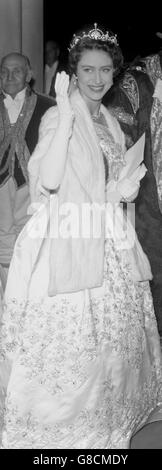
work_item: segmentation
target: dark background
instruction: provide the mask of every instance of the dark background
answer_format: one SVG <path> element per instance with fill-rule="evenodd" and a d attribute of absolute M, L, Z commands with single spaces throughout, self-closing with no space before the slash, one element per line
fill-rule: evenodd
<path fill-rule="evenodd" d="M 119 43 L 122 49 L 126 61 L 132 61 L 137 55 L 144 56 L 149 54 L 158 52 L 162 47 L 162 40 L 155 35 L 157 31 L 162 32 L 162 22 L 161 11 L 159 10 L 157 2 L 149 2 L 145 5 L 142 1 L 138 3 L 132 0 L 127 4 L 122 0 L 118 4 L 117 0 L 105 1 L 99 0 L 95 0 L 95 3 L 81 0 L 76 0 L 73 5 L 70 0 L 66 1 L 61 0 L 44 0 L 44 42 L 49 39 L 53 39 L 57 40 L 61 48 L 61 60 L 66 63 L 68 53 L 67 49 L 73 34 L 80 28 L 87 24 L 97 22 L 99 26 L 103 25 L 107 29 L 117 33 Z"/>

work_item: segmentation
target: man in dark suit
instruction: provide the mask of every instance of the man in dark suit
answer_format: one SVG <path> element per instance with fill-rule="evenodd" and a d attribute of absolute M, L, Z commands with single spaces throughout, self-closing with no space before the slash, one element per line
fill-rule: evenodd
<path fill-rule="evenodd" d="M 53 40 L 48 40 L 45 45 L 45 60 L 44 81 L 44 93 L 51 96 L 55 97 L 55 86 L 54 88 L 57 71 L 60 71 L 59 57 L 60 55 L 60 48 L 57 42 Z"/>
<path fill-rule="evenodd" d="M 41 119 L 46 110 L 56 104 L 53 99 L 34 92 L 29 85 L 32 77 L 32 72 L 29 60 L 27 57 L 19 53 L 10 53 L 2 59 L 0 66 L 1 91 L 0 96 L 0 271 L 3 287 L 4 289 L 8 270 L 16 238 L 28 219 L 27 212 L 27 208 L 30 202 L 29 194 L 27 165 L 30 157 L 38 141 L 38 131 Z"/>
<path fill-rule="evenodd" d="M 61 57 L 59 44 L 55 41 L 54 40 L 50 40 L 46 42 L 45 47 L 45 60 L 44 81 L 44 93 L 48 95 L 53 97 L 54 99 L 56 98 L 55 87 L 55 82 L 57 73 L 67 69 L 67 65 L 65 57 Z"/>
<path fill-rule="evenodd" d="M 159 333 L 162 339 L 162 52 L 158 54 L 146 57 L 131 65 L 120 75 L 113 86 L 107 94 L 104 100 L 104 104 L 109 108 L 118 119 L 126 137 L 126 142 L 127 148 L 131 147 L 145 131 L 145 141 L 144 162 L 147 168 L 147 172 L 141 183 L 139 194 L 135 201 L 136 207 L 136 231 L 141 244 L 150 261 L 153 275 L 153 279 L 150 283 Z"/>

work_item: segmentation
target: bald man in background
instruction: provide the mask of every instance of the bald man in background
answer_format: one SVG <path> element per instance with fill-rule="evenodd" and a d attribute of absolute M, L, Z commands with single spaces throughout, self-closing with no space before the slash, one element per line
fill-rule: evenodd
<path fill-rule="evenodd" d="M 30 157 L 37 143 L 38 137 L 38 130 L 41 118 L 47 109 L 55 104 L 52 98 L 36 93 L 31 89 L 30 84 L 32 77 L 32 71 L 28 57 L 16 52 L 9 54 L 2 58 L 0 66 L 1 93 L 0 96 L 0 276 L 3 289 L 5 288 L 8 270 L 15 242 L 18 235 L 29 218 L 27 214 L 27 209 L 30 202 L 27 165 Z"/>

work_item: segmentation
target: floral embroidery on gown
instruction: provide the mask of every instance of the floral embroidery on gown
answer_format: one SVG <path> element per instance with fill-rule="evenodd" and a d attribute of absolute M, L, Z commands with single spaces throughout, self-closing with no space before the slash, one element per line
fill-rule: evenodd
<path fill-rule="evenodd" d="M 73 449 L 90 448 L 111 449 L 128 448 L 132 434 L 145 423 L 152 410 L 161 402 L 161 369 L 159 340 L 149 285 L 149 282 L 133 282 L 127 250 L 118 250 L 113 239 L 107 238 L 105 242 L 104 275 L 103 285 L 97 288 L 64 295 L 60 294 L 49 298 L 47 292 L 49 273 L 48 255 L 49 251 L 49 242 L 47 238 L 28 289 L 28 301 L 24 302 L 20 294 L 22 279 L 19 279 L 19 263 L 22 253 L 15 252 L 10 272 L 15 298 L 8 299 L 2 327 L 2 356 L 14 360 L 8 386 L 2 440 L 2 448 L 46 448 L 55 449 L 66 448 Z M 112 134 L 105 127 L 106 123 L 101 119 L 99 123 L 94 123 L 102 151 L 107 162 L 107 179 L 112 173 L 116 179 L 120 168 L 124 163 L 124 155 L 122 155 L 120 145 L 115 143 Z M 36 295 L 38 285 L 39 296 Z"/>

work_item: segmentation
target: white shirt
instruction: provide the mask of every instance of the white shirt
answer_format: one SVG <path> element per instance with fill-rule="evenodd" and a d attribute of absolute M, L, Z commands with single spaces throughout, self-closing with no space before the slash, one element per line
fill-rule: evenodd
<path fill-rule="evenodd" d="M 54 63 L 50 68 L 46 63 L 45 68 L 45 94 L 49 94 L 51 86 L 52 79 L 53 77 L 56 73 L 58 65 L 58 60 L 54 62 Z"/>
<path fill-rule="evenodd" d="M 15 98 L 13 98 L 8 94 L 4 92 L 3 92 L 5 96 L 4 103 L 5 106 L 8 112 L 8 113 L 11 125 L 12 124 L 16 122 L 21 111 L 25 98 L 26 87 L 18 93 Z"/>

